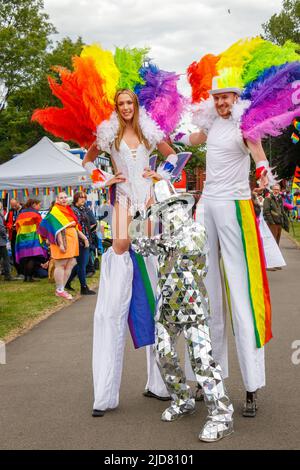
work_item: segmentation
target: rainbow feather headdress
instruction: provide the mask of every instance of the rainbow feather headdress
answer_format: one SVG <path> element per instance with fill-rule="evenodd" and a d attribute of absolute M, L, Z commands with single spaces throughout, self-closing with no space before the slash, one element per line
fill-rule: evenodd
<path fill-rule="evenodd" d="M 61 101 L 63 107 L 51 107 L 36 110 L 33 114 L 32 119 L 40 124 L 49 132 L 58 137 L 75 142 L 81 146 L 88 147 L 95 139 L 96 128 L 103 122 L 113 118 L 114 104 L 114 95 L 118 89 L 129 88 L 137 94 L 142 108 L 142 123 L 146 123 L 145 113 L 156 125 L 151 128 L 160 133 L 160 138 L 171 133 L 178 125 L 185 106 L 186 100 L 178 91 L 177 84 L 179 77 L 176 73 L 164 71 L 155 66 L 147 59 L 148 49 L 126 48 L 116 48 L 114 56 L 111 51 L 103 50 L 100 45 L 94 44 L 84 47 L 80 55 L 73 57 L 73 72 L 57 65 L 54 69 L 59 75 L 60 83 L 51 77 L 47 78 L 53 94 Z"/>
<path fill-rule="evenodd" d="M 242 88 L 242 94 L 236 105 L 233 106 L 232 117 L 240 127 L 244 138 L 255 142 L 269 135 L 274 136 L 280 135 L 285 127 L 290 125 L 293 119 L 300 114 L 300 64 L 299 45 L 287 41 L 283 46 L 279 46 L 255 36 L 255 38 L 241 39 L 218 56 L 207 54 L 198 62 L 192 62 L 187 71 L 188 79 L 192 89 L 192 102 L 197 105 L 194 109 L 193 123 L 205 131 L 209 129 L 217 115 L 214 109 L 213 101 L 209 94 L 213 83 L 218 89 L 229 88 Z"/>

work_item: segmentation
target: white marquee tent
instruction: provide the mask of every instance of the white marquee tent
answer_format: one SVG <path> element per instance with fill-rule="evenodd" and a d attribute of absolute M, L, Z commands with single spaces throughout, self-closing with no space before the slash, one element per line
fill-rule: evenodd
<path fill-rule="evenodd" d="M 0 166 L 0 190 L 11 190 L 15 189 L 34 188 L 77 186 L 81 185 L 87 187 L 92 182 L 83 168 L 80 158 L 74 155 L 53 143 L 49 138 L 43 137 L 36 145 L 14 158 Z"/>

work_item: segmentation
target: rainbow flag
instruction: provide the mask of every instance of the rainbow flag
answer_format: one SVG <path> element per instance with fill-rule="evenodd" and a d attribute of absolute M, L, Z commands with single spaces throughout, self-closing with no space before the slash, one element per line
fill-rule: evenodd
<path fill-rule="evenodd" d="M 262 347 L 272 338 L 271 323 L 271 306 L 268 282 L 266 271 L 264 253 L 256 218 L 254 211 L 252 200 L 243 200 L 241 201 L 235 201 L 236 205 L 236 211 L 238 222 L 240 226 L 247 268 L 249 293 L 250 300 L 254 323 L 254 327 L 256 340 L 256 344 L 258 348 Z"/>
<path fill-rule="evenodd" d="M 34 196 L 38 196 L 39 194 L 39 188 L 33 188 L 33 194 Z"/>
<path fill-rule="evenodd" d="M 138 348 L 155 343 L 155 324 L 154 319 L 156 307 L 156 301 L 145 260 L 141 255 L 136 253 L 130 249 L 130 254 L 133 265 L 133 272 L 132 297 L 129 311 L 128 322 L 130 331 L 135 348 Z"/>
<path fill-rule="evenodd" d="M 50 194 L 50 188 L 44 188 L 43 193 L 45 196 L 49 196 Z"/>
<path fill-rule="evenodd" d="M 25 257 L 36 256 L 41 256 L 45 258 L 47 257 L 47 251 L 43 245 L 43 241 L 38 233 L 38 229 L 41 222 L 42 218 L 38 211 L 30 208 L 28 209 L 23 209 L 18 216 L 16 222 L 16 226 L 17 232 L 15 248 L 16 252 L 16 259 L 17 263 L 20 263 L 20 260 Z"/>
<path fill-rule="evenodd" d="M 16 199 L 17 199 L 18 195 L 18 190 L 14 189 L 13 191 L 12 189 L 12 197 Z"/>
<path fill-rule="evenodd" d="M 63 206 L 57 203 L 56 203 L 51 210 L 42 221 L 39 227 L 38 233 L 45 239 L 48 239 L 51 244 L 56 244 L 56 238 L 58 233 L 72 224 L 76 223 L 76 228 L 80 228 L 78 225 L 78 220 L 76 216 L 72 210 L 70 206 Z"/>
<path fill-rule="evenodd" d="M 29 196 L 29 192 L 27 188 L 23 189 L 23 197 L 24 197 L 28 198 Z"/>

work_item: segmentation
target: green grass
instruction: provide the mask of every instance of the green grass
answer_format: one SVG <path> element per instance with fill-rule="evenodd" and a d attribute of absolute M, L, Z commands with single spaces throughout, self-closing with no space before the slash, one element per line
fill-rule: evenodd
<path fill-rule="evenodd" d="M 290 230 L 289 232 L 290 236 L 291 236 L 299 242 L 300 242 L 300 222 L 292 222 L 290 225 Z"/>
<path fill-rule="evenodd" d="M 13 332 L 20 330 L 48 313 L 56 310 L 62 306 L 67 306 L 70 302 L 55 296 L 55 284 L 48 281 L 47 278 L 35 283 L 26 283 L 22 281 L 12 281 L 6 282 L 0 279 L 0 339 L 5 339 Z M 99 270 L 93 277 L 88 279 L 88 285 L 97 287 L 99 278 Z M 78 294 L 80 292 L 79 281 L 77 280 L 72 283 Z"/>

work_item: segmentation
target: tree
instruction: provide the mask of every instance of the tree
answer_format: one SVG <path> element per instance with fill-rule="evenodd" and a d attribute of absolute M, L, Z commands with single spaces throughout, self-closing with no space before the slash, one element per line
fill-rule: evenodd
<path fill-rule="evenodd" d="M 300 166 L 300 149 L 299 144 L 293 144 L 291 139 L 291 135 L 295 130 L 293 126 L 291 125 L 284 131 L 283 135 L 277 138 L 270 138 L 266 140 L 264 145 L 267 157 L 271 164 L 271 166 L 276 168 L 276 172 L 280 179 L 287 179 L 293 176 L 295 171 L 296 166 Z"/>
<path fill-rule="evenodd" d="M 56 31 L 54 27 L 49 21 L 48 15 L 42 11 L 44 5 L 42 0 L 0 0 L 0 68 L 1 86 L 4 91 L 0 105 L 0 111 L 4 109 L 6 101 L 13 92 L 25 86 L 29 87 L 35 84 L 44 69 L 47 49 L 51 43 L 49 36 Z"/>
<path fill-rule="evenodd" d="M 278 14 L 273 14 L 269 21 L 262 25 L 265 35 L 265 39 L 269 40 L 279 45 L 283 45 L 288 39 L 300 44 L 300 0 L 283 0 L 282 11 Z"/>
<path fill-rule="evenodd" d="M 41 70 L 40 75 L 33 86 L 22 86 L 12 92 L 7 101 L 7 105 L 0 115 L 0 163 L 2 163 L 10 158 L 14 154 L 22 152 L 39 141 L 41 137 L 47 135 L 53 140 L 53 136 L 49 134 L 39 125 L 31 122 L 31 115 L 35 109 L 50 106 L 60 106 L 60 102 L 52 94 L 47 81 L 47 75 L 55 75 L 56 73 L 50 69 L 54 65 L 60 65 L 71 69 L 72 56 L 80 54 L 83 46 L 82 40 L 80 37 L 74 42 L 69 38 L 65 38 L 58 42 L 53 50 L 45 54 L 43 70 Z"/>

